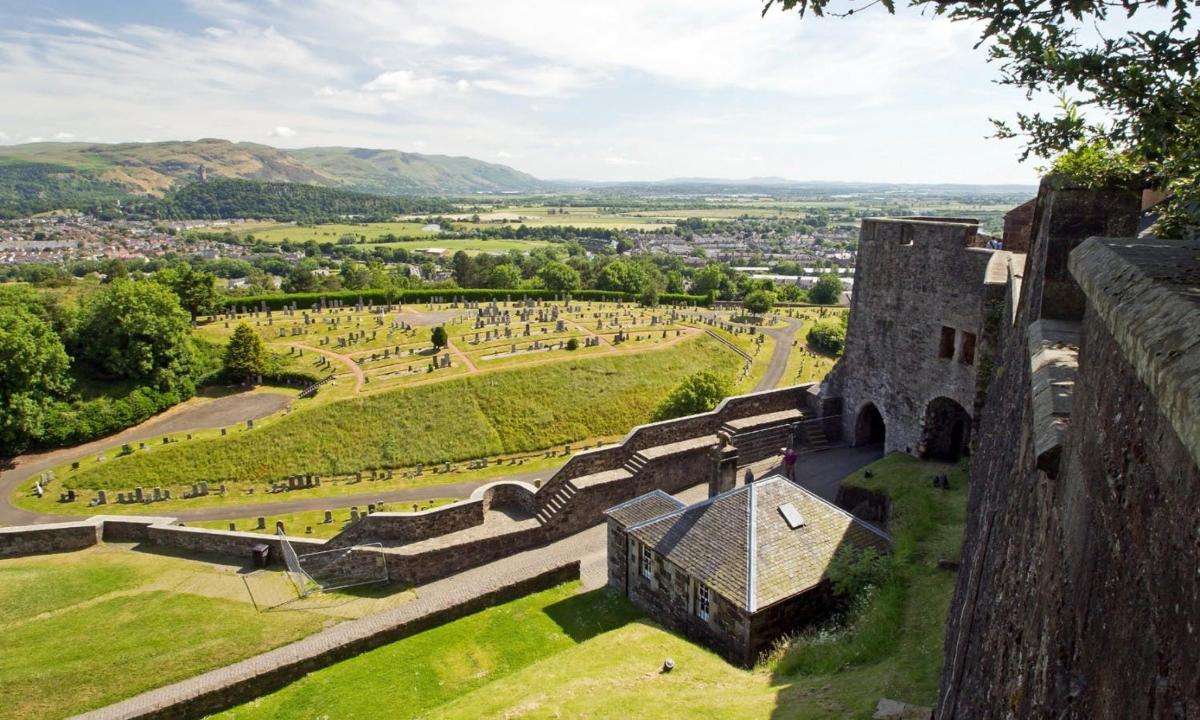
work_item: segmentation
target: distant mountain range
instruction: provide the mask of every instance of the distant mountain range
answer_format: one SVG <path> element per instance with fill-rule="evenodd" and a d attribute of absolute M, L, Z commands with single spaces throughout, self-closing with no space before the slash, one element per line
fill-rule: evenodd
<path fill-rule="evenodd" d="M 924 196 L 1033 196 L 1034 186 L 864 183 L 796 181 L 778 177 L 735 179 L 691 177 L 639 182 L 597 182 L 581 180 L 542 180 L 512 168 L 467 157 L 416 154 L 390 150 L 343 147 L 281 149 L 254 143 L 235 143 L 217 138 L 194 141 L 108 144 L 80 143 L 38 143 L 0 147 L 0 217 L 15 217 L 62 208 L 98 209 L 135 206 L 140 213 L 170 216 L 199 197 L 231 207 L 230 194 L 280 192 L 266 187 L 226 184 L 211 192 L 198 192 L 194 187 L 200 180 L 256 183 L 277 187 L 282 183 L 310 186 L 311 190 L 296 189 L 291 198 L 319 215 L 334 208 L 361 207 L 368 215 L 392 206 L 367 198 L 355 198 L 344 193 L 427 198 L 506 193 L 583 193 L 642 196 L 767 195 L 787 197 Z M 246 208 L 276 207 L 259 197 Z M 437 203 L 401 201 L 400 205 L 436 207 Z M 185 190 L 195 197 L 176 203 L 175 196 Z M 174 207 L 153 206 L 160 199 Z"/>
<path fill-rule="evenodd" d="M 235 143 L 217 138 L 192 141 L 109 144 L 75 143 L 39 143 L 0 147 L 0 180 L 39 167 L 38 175 L 73 175 L 72 180 L 100 189 L 106 186 L 120 194 L 161 196 L 173 188 L 207 177 L 308 184 L 345 190 L 392 195 L 446 195 L 485 192 L 527 192 L 545 189 L 546 184 L 527 174 L 502 165 L 467 158 L 359 148 L 325 147 L 289 150 L 251 143 Z"/>

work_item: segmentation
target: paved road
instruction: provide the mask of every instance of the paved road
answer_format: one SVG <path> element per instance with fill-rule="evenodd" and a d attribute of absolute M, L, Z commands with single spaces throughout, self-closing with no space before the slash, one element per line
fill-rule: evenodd
<path fill-rule="evenodd" d="M 765 334 L 771 335 L 776 341 L 774 351 L 766 371 L 755 388 L 755 392 L 773 389 L 779 385 L 785 372 L 795 334 L 802 325 L 804 320 L 788 318 L 786 327 L 772 329 L 760 330 Z"/>
<path fill-rule="evenodd" d="M 137 441 L 172 433 L 234 425 L 249 419 L 258 419 L 282 410 L 294 399 L 289 395 L 266 392 L 245 392 L 209 400 L 202 399 L 192 404 L 175 407 L 139 425 L 116 434 L 82 445 L 19 456 L 6 465 L 0 466 L 0 524 L 18 524 L 59 521 L 65 516 L 41 515 L 12 507 L 8 499 L 16 487 L 31 476 L 74 458 L 81 457 L 124 443 Z"/>

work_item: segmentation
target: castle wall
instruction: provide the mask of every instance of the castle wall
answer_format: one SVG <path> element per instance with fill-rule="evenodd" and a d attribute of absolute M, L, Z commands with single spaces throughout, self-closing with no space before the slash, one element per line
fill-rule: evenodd
<path fill-rule="evenodd" d="M 996 265 L 998 251 L 972 247 L 977 235 L 977 226 L 967 221 L 938 221 L 907 219 L 866 219 L 862 223 L 845 353 L 828 383 L 825 396 L 842 397 L 842 434 L 852 445 L 865 442 L 858 424 L 860 411 L 871 402 L 879 410 L 886 426 L 885 450 L 921 454 L 927 406 L 937 397 L 946 397 L 958 403 L 970 416 L 975 407 L 978 354 L 987 348 L 984 327 L 989 303 L 1002 304 L 1002 285 L 988 270 Z"/>
<path fill-rule="evenodd" d="M 997 368 L 983 411 L 978 446 L 972 460 L 968 518 L 955 597 L 949 614 L 937 718 L 1043 717 L 1100 718 L 1200 717 L 1200 531 L 1194 509 L 1200 505 L 1200 423 L 1197 418 L 1200 317 L 1194 297 L 1200 269 L 1200 247 L 1152 241 L 1082 242 L 1079 232 L 1128 227 L 1137 214 L 1136 192 L 1057 190 L 1044 186 L 1017 320 L 1003 325 Z M 1059 373 L 1047 374 L 1037 337 L 1046 321 L 1068 325 L 1074 317 L 1077 343 L 1055 343 Z M 1039 407 L 1042 391 L 1054 396 L 1051 404 Z"/>

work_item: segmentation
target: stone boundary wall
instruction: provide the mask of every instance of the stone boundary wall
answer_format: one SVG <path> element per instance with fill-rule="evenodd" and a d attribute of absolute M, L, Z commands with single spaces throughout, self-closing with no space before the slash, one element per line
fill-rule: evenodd
<path fill-rule="evenodd" d="M 32 555 L 68 552 L 84 549 L 99 543 L 102 525 L 97 518 L 90 518 L 83 521 L 40 525 L 0 528 L 0 558 L 7 558 Z"/>
<path fill-rule="evenodd" d="M 533 574 L 510 578 L 467 598 L 424 603 L 430 607 L 418 608 L 422 600 L 358 620 L 343 623 L 293 643 L 193 678 L 147 692 L 116 704 L 77 716 L 81 720 L 183 720 L 201 718 L 282 688 L 310 673 L 376 648 L 496 605 L 580 578 L 580 562 L 570 561 Z"/>
<path fill-rule="evenodd" d="M 132 542 L 196 553 L 224 555 L 249 559 L 253 545 L 265 544 L 271 548 L 270 557 L 271 562 L 282 562 L 281 540 L 275 535 L 225 531 L 181 526 L 175 518 L 98 515 L 78 522 L 0 528 L 0 558 L 81 550 L 101 542 Z M 327 544 L 318 540 L 288 537 L 299 553 L 322 550 Z"/>

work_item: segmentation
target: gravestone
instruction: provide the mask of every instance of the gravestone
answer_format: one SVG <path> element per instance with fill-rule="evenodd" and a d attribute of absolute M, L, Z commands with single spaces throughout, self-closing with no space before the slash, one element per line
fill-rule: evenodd
<path fill-rule="evenodd" d="M 257 524 L 256 529 L 260 530 L 265 529 L 265 517 L 257 517 Z"/>

